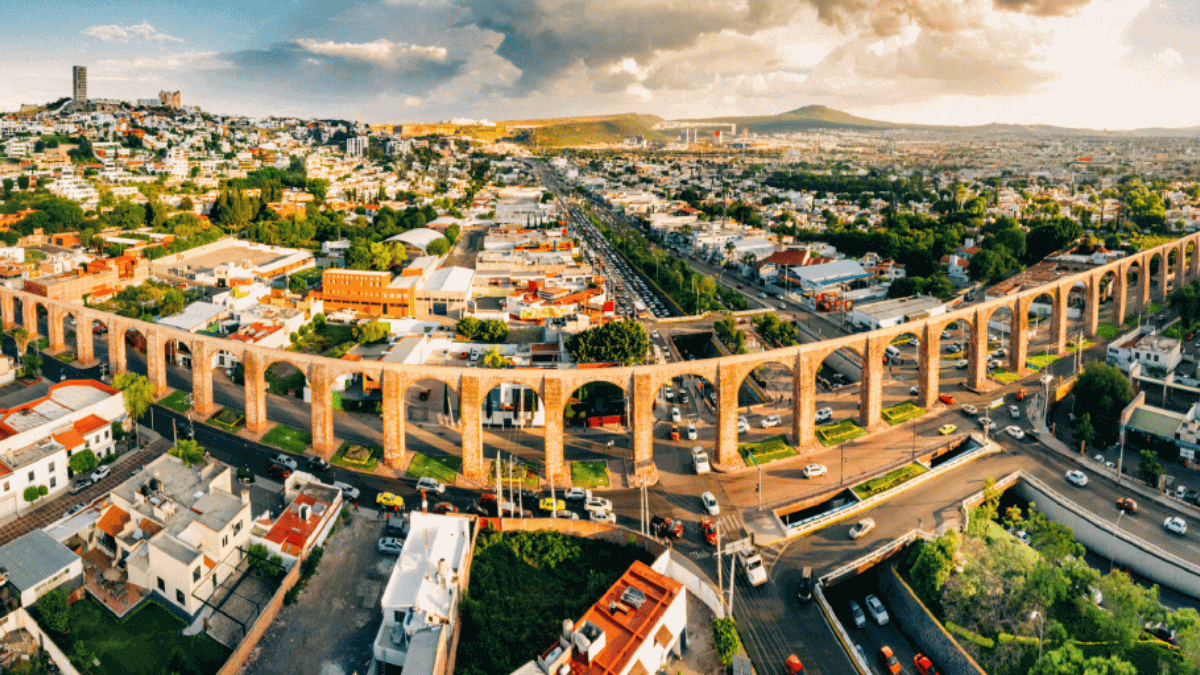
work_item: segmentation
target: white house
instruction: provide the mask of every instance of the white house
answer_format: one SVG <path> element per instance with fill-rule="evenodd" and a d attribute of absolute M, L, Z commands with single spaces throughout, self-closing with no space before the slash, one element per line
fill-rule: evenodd
<path fill-rule="evenodd" d="M 487 393 L 481 408 L 481 424 L 492 426 L 541 427 L 545 425 L 545 411 L 537 392 L 532 388 L 518 384 L 505 382 L 496 386 Z"/>
<path fill-rule="evenodd" d="M 1108 346 L 1106 360 L 1111 365 L 1116 365 L 1127 373 L 1134 362 L 1142 363 L 1143 372 L 1160 371 L 1165 374 L 1173 371 L 1182 359 L 1182 344 L 1180 340 L 1154 334 L 1142 335 L 1136 329 L 1114 341 Z"/>

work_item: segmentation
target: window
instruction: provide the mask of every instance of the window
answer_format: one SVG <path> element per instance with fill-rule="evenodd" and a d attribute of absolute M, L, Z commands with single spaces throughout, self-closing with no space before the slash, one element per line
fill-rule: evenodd
<path fill-rule="evenodd" d="M 199 566 L 194 569 L 192 575 L 194 584 L 200 579 L 201 571 Z"/>
<path fill-rule="evenodd" d="M 163 579 L 164 578 L 158 577 L 157 580 L 157 585 L 159 590 L 161 591 L 165 591 L 165 583 Z"/>
<path fill-rule="evenodd" d="M 241 521 L 239 521 L 234 525 L 233 534 L 236 536 L 241 530 L 243 525 Z"/>
<path fill-rule="evenodd" d="M 228 535 L 225 535 L 222 539 L 222 548 L 227 547 L 228 545 Z"/>
<path fill-rule="evenodd" d="M 56 476 L 51 476 L 50 479 L 49 483 L 49 487 L 52 488 L 56 487 Z"/>
<path fill-rule="evenodd" d="M 11 487 L 10 481 L 6 481 L 3 485 L 3 488 L 5 492 L 10 491 Z"/>
<path fill-rule="evenodd" d="M 30 470 L 28 474 L 28 481 L 31 483 L 35 481 L 35 472 L 34 470 Z"/>
<path fill-rule="evenodd" d="M 54 462 L 50 462 L 48 466 L 48 469 L 50 473 L 54 473 L 55 471 L 55 464 Z"/>
<path fill-rule="evenodd" d="M 176 602 L 181 605 L 186 605 L 184 593 L 182 591 L 182 590 L 176 589 Z"/>

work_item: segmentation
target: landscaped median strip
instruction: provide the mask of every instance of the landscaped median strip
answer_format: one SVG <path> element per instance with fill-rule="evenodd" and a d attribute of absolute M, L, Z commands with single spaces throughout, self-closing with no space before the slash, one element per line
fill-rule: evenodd
<path fill-rule="evenodd" d="M 454 456 L 432 456 L 417 452 L 412 454 L 412 458 L 405 475 L 410 478 L 431 477 L 445 484 L 451 485 L 455 482 L 457 473 L 462 463 L 461 458 Z"/>
<path fill-rule="evenodd" d="M 573 461 L 571 465 L 572 484 L 576 487 L 589 488 L 604 488 L 609 487 L 609 481 L 606 461 Z"/>
<path fill-rule="evenodd" d="M 836 424 L 817 427 L 815 433 L 819 442 L 826 447 L 831 447 L 867 434 L 867 430 L 859 426 L 852 420 L 847 419 Z"/>
<path fill-rule="evenodd" d="M 866 481 L 852 488 L 855 494 L 861 501 L 896 487 L 929 471 L 922 464 L 912 463 L 900 467 L 884 475 Z"/>
<path fill-rule="evenodd" d="M 934 469 L 926 471 L 863 500 L 852 506 L 830 512 L 790 528 L 779 518 L 778 511 L 772 511 L 780 530 L 785 533 L 785 538 L 792 538 L 804 535 L 843 520 L 851 518 L 879 504 L 972 461 L 981 457 L 1000 452 L 1003 448 L 992 442 L 952 460 Z M 901 468 L 906 470 L 910 465 Z"/>
<path fill-rule="evenodd" d="M 904 402 L 894 406 L 882 409 L 881 415 L 888 424 L 894 426 L 909 420 L 915 419 L 927 413 L 925 409 L 918 406 L 910 402 Z"/>
<path fill-rule="evenodd" d="M 740 444 L 737 449 L 745 465 L 749 467 L 760 465 L 798 455 L 797 451 L 787 443 L 785 435 L 779 435 L 764 440 L 750 443 Z M 749 456 L 753 455 L 753 463 Z"/>

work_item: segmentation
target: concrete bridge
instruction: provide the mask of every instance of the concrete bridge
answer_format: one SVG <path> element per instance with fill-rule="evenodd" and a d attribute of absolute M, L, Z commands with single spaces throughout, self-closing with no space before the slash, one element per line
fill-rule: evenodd
<path fill-rule="evenodd" d="M 289 362 L 306 375 L 312 392 L 313 451 L 328 458 L 335 452 L 332 389 L 335 379 L 349 372 L 366 375 L 382 384 L 384 461 L 392 467 L 400 464 L 405 454 L 405 393 L 420 380 L 437 380 L 457 392 L 461 404 L 462 472 L 467 479 L 482 480 L 484 469 L 481 406 L 490 389 L 505 382 L 524 385 L 539 393 L 545 412 L 544 464 L 557 485 L 569 484 L 570 470 L 563 460 L 564 408 L 575 389 L 589 382 L 605 381 L 622 388 L 631 404 L 630 415 L 634 469 L 641 475 L 653 474 L 654 401 L 658 390 L 678 376 L 700 376 L 713 383 L 717 398 L 715 455 L 719 465 L 737 466 L 737 392 L 742 381 L 759 366 L 776 362 L 792 373 L 792 439 L 802 451 L 815 443 L 815 379 L 823 361 L 837 349 L 850 348 L 863 357 L 858 423 L 868 429 L 880 426 L 885 349 L 898 337 L 912 333 L 919 341 L 918 404 L 928 408 L 938 400 L 941 332 L 949 325 L 969 326 L 967 387 L 987 390 L 988 320 L 1003 308 L 1012 314 L 1007 357 L 1010 371 L 1024 372 L 1028 351 L 1028 309 L 1035 300 L 1051 305 L 1051 349 L 1062 355 L 1067 347 L 1067 297 L 1077 285 L 1085 292 L 1084 331 L 1094 337 L 1099 323 L 1101 293 L 1114 296 L 1112 321 L 1120 326 L 1128 313 L 1141 311 L 1154 298 L 1165 302 L 1172 282 L 1176 288 L 1200 276 L 1199 233 L 1008 297 L 886 329 L 753 354 L 658 365 L 600 369 L 503 369 L 354 362 L 246 345 L 218 337 L 192 333 L 0 287 L 0 312 L 5 330 L 21 324 L 32 333 L 36 331 L 39 305 L 47 312 L 50 353 L 66 349 L 64 319 L 70 315 L 76 323 L 77 358 L 85 364 L 94 360 L 91 326 L 102 323 L 109 330 L 108 361 L 114 374 L 126 369 L 125 333 L 136 330 L 147 342 L 147 373 L 160 396 L 167 393 L 167 346 L 174 340 L 191 350 L 193 408 L 204 417 L 214 412 L 211 360 L 220 350 L 234 355 L 244 364 L 246 428 L 255 434 L 267 431 L 265 372 L 273 362 Z M 1128 308 L 1127 285 L 1136 273 L 1136 292 Z M 1153 259 L 1159 258 L 1159 272 L 1153 284 L 1148 271 Z"/>

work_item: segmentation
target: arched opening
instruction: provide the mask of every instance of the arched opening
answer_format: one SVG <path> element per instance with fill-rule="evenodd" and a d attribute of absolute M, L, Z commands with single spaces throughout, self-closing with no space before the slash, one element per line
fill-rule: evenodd
<path fill-rule="evenodd" d="M 63 312 L 61 319 L 61 325 L 60 329 L 63 337 L 63 352 L 58 356 L 69 359 L 78 354 L 77 341 L 79 338 L 76 318 L 72 312 Z"/>
<path fill-rule="evenodd" d="M 691 449 L 703 435 L 713 439 L 712 430 L 717 408 L 716 389 L 708 379 L 699 375 L 688 373 L 677 375 L 660 387 L 655 397 L 653 408 L 655 423 L 655 448 L 671 447 Z M 741 417 L 753 416 L 754 407 L 763 401 L 756 395 L 741 386 L 738 390 L 738 400 L 732 404 L 743 410 Z M 689 440 L 688 430 L 690 426 L 695 428 L 697 441 Z M 725 406 L 731 403 L 722 402 Z"/>
<path fill-rule="evenodd" d="M 919 366 L 924 343 L 916 333 L 907 331 L 892 338 L 889 347 L 885 349 L 885 358 L 887 376 L 884 383 L 881 402 L 884 408 L 906 401 L 913 401 L 919 395 Z"/>
<path fill-rule="evenodd" d="M 281 360 L 269 363 L 264 370 L 264 384 L 267 393 L 281 397 L 301 400 L 305 402 L 311 402 L 311 392 L 306 370 L 288 361 Z"/>
<path fill-rule="evenodd" d="M 1166 288 L 1164 281 L 1165 277 L 1169 277 L 1170 271 L 1169 265 L 1165 262 L 1162 254 L 1158 253 L 1154 253 L 1151 257 L 1149 263 L 1149 278 L 1150 283 L 1149 302 L 1145 313 L 1152 313 L 1150 307 L 1159 302 L 1159 292 L 1160 288 Z"/>
<path fill-rule="evenodd" d="M 515 495 L 526 511 L 535 511 L 534 506 L 524 503 L 540 485 L 540 476 L 544 474 L 545 452 L 545 404 L 537 390 L 521 383 L 506 381 L 493 386 L 483 397 L 480 409 L 481 434 L 484 472 L 493 482 L 497 474 L 497 465 L 505 487 L 519 490 Z"/>
<path fill-rule="evenodd" d="M 24 306 L 22 299 L 18 297 L 13 297 L 13 313 L 12 320 L 17 327 L 22 327 L 28 330 L 29 326 L 25 326 L 25 319 L 23 310 Z"/>
<path fill-rule="evenodd" d="M 960 319 L 947 324 L 943 329 L 941 335 L 941 352 L 938 356 L 938 369 L 939 393 L 954 398 L 957 391 L 961 391 L 967 382 L 969 363 L 973 349 L 973 340 L 974 328 L 968 320 Z"/>
<path fill-rule="evenodd" d="M 794 385 L 793 370 L 783 363 L 776 361 L 767 361 L 750 371 L 740 384 L 739 390 L 749 390 L 762 402 L 751 407 L 753 414 L 744 415 L 751 428 L 750 432 L 739 432 L 739 441 L 761 444 L 758 448 L 751 446 L 743 449 L 755 450 L 756 458 L 763 462 L 784 458 L 792 454 L 787 448 L 798 449 L 794 446 L 798 441 L 794 434 L 793 397 Z M 702 444 L 711 457 L 715 457 L 715 448 L 706 442 Z"/>
<path fill-rule="evenodd" d="M 1187 281 L 1191 281 L 1193 278 L 1191 275 L 1191 271 L 1195 265 L 1196 245 L 1194 240 L 1189 240 L 1184 246 L 1185 255 L 1184 256 L 1184 276 Z"/>
<path fill-rule="evenodd" d="M 863 355 L 857 348 L 847 347 L 832 352 L 824 358 L 816 374 L 815 401 L 814 410 L 801 410 L 800 414 L 813 415 L 816 428 L 816 439 L 823 446 L 832 447 L 867 433 L 859 424 Z"/>
<path fill-rule="evenodd" d="M 108 348 L 108 343 L 109 327 L 105 322 L 98 318 L 93 318 L 90 323 L 82 328 L 83 333 L 78 336 L 76 340 L 90 340 L 94 358 L 104 361 L 107 359 L 101 355 L 107 354 Z"/>
<path fill-rule="evenodd" d="M 1136 324 L 1142 307 L 1141 282 L 1145 276 L 1143 267 L 1137 260 L 1129 264 L 1125 271 L 1126 280 L 1125 317 L 1123 326 L 1118 326 L 1119 329 L 1125 326 Z"/>
<path fill-rule="evenodd" d="M 570 463 L 568 470 L 576 487 L 589 488 L 610 487 L 610 476 L 622 469 L 617 463 L 633 460 L 632 428 L 629 423 L 630 401 L 629 393 L 622 386 L 606 381 L 594 381 L 580 386 L 569 394 L 563 409 L 564 434 L 563 439 L 564 462 Z M 686 425 L 681 428 L 681 439 L 686 437 Z M 700 435 L 700 426 L 696 425 L 696 434 Z M 549 478 L 542 472 L 543 479 Z M 708 436 L 711 445 L 711 431 Z"/>
<path fill-rule="evenodd" d="M 48 336 L 49 320 L 49 312 L 47 306 L 42 303 L 35 303 L 36 327 L 36 332 L 43 337 Z"/>
<path fill-rule="evenodd" d="M 1027 364 L 1036 369 L 1040 369 L 1058 357 L 1054 333 L 1055 314 L 1058 310 L 1057 303 L 1053 295 L 1048 292 L 1044 292 L 1037 295 L 1030 304 L 1026 313 L 1028 324 L 1027 347 Z"/>
<path fill-rule="evenodd" d="M 1114 301 L 1117 276 L 1116 271 L 1108 270 L 1097 280 L 1098 306 L 1098 325 L 1108 324 L 1109 328 L 1105 328 L 1105 333 L 1115 329 L 1117 322 L 1115 315 L 1116 310 Z"/>
<path fill-rule="evenodd" d="M 147 339 L 137 328 L 129 327 L 124 333 L 122 337 L 125 347 L 126 370 L 130 372 L 147 375 Z"/>

